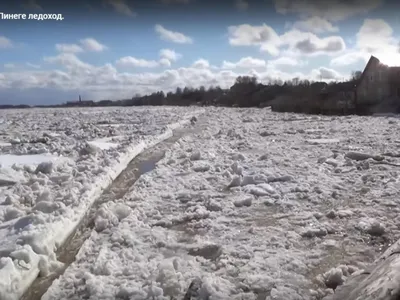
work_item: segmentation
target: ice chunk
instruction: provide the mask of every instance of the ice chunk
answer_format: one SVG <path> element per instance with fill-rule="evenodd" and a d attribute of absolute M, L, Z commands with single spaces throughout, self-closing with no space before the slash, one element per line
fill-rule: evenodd
<path fill-rule="evenodd" d="M 40 201 L 31 209 L 34 211 L 40 211 L 44 213 L 48 214 L 52 213 L 60 208 L 60 203 L 58 203 L 47 201 Z"/>
<path fill-rule="evenodd" d="M 42 172 L 40 173 L 47 174 L 51 174 L 53 170 L 53 166 L 54 166 L 53 162 L 49 161 L 51 162 L 41 162 L 37 167 L 35 171 L 37 173 Z"/>
<path fill-rule="evenodd" d="M 328 233 L 326 229 L 324 228 L 317 228 L 309 227 L 304 230 L 301 235 L 304 237 L 312 238 L 313 237 L 319 237 L 326 236 Z"/>
<path fill-rule="evenodd" d="M 384 234 L 386 230 L 385 229 L 384 225 L 378 221 L 374 219 L 362 219 L 356 226 L 356 228 L 369 234 L 375 236 L 380 236 Z"/>
<path fill-rule="evenodd" d="M 382 156 L 368 154 L 364 153 L 356 152 L 347 152 L 345 155 L 346 158 L 358 161 L 361 161 L 366 160 L 371 158 L 377 161 L 381 161 L 384 160 L 384 157 Z"/>
<path fill-rule="evenodd" d="M 329 288 L 335 289 L 340 285 L 342 285 L 345 279 L 344 275 L 343 274 L 343 270 L 340 268 L 332 268 L 327 272 L 323 274 L 325 285 Z"/>
<path fill-rule="evenodd" d="M 192 161 L 200 160 L 201 158 L 201 152 L 198 150 L 195 151 L 191 154 L 190 159 Z"/>
<path fill-rule="evenodd" d="M 196 172 L 206 172 L 210 170 L 210 165 L 205 163 L 198 163 L 193 166 L 193 170 Z"/>
<path fill-rule="evenodd" d="M 251 194 L 255 196 L 267 196 L 271 193 L 258 186 L 252 186 L 250 187 L 249 187 L 245 190 L 247 191 Z"/>
<path fill-rule="evenodd" d="M 39 164 L 43 162 L 51 161 L 57 158 L 57 156 L 43 154 L 27 155 L 20 155 L 2 154 L 4 155 L 0 155 L 0 165 L 4 168 L 9 168 L 13 166 L 14 164 L 18 166 L 21 165 L 35 165 Z"/>
<path fill-rule="evenodd" d="M 237 175 L 233 176 L 233 177 L 231 181 L 228 185 L 227 187 L 229 188 L 236 187 L 240 186 L 241 184 L 241 177 Z"/>
<path fill-rule="evenodd" d="M 113 148 L 117 148 L 119 145 L 119 144 L 114 142 L 110 142 L 111 139 L 113 139 L 113 137 L 107 137 L 109 138 L 104 138 L 90 141 L 87 143 L 99 149 L 104 150 L 108 150 Z"/>
<path fill-rule="evenodd" d="M 171 261 L 167 261 L 160 264 L 159 267 L 158 275 L 156 279 L 156 281 L 160 283 L 160 285 L 163 290 L 163 295 L 171 297 L 173 297 L 179 294 L 182 288 L 182 287 L 179 281 L 178 276 L 174 267 L 174 266 Z"/>
<path fill-rule="evenodd" d="M 114 214 L 118 219 L 120 221 L 127 217 L 128 217 L 131 212 L 131 208 L 126 205 L 120 203 L 116 203 L 111 209 Z"/>
<path fill-rule="evenodd" d="M 321 138 L 323 139 L 311 139 L 307 140 L 307 143 L 314 145 L 327 144 L 335 143 L 339 143 L 340 141 L 340 139 L 333 139 L 335 138 L 331 139 L 325 138 L 326 139 Z"/>
<path fill-rule="evenodd" d="M 5 220 L 3 221 L 7 221 L 15 219 L 24 215 L 24 212 L 21 210 L 15 207 L 7 207 L 4 213 L 3 219 Z"/>
<path fill-rule="evenodd" d="M 248 196 L 248 197 L 243 198 L 241 199 L 237 199 L 234 201 L 234 205 L 237 207 L 244 207 L 242 206 L 250 207 L 252 205 L 253 197 Z"/>

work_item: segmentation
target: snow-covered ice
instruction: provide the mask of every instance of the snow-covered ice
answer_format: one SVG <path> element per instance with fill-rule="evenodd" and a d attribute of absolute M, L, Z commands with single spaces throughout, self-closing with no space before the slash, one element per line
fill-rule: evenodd
<path fill-rule="evenodd" d="M 75 262 L 71 264 L 60 278 L 55 281 L 41 300 L 73 299 L 182 299 L 191 282 L 199 282 L 200 299 L 264 299 L 268 300 L 319 299 L 330 293 L 350 276 L 370 263 L 394 241 L 400 238 L 398 146 L 399 120 L 391 117 L 332 117 L 274 113 L 265 109 L 242 109 L 208 108 L 197 124 L 198 130 L 180 139 L 166 154 L 154 170 L 143 175 L 123 198 L 104 203 L 96 214 L 95 229 L 79 251 Z"/>
<path fill-rule="evenodd" d="M 3 168 L 9 168 L 13 166 L 14 165 L 37 165 L 43 162 L 50 162 L 56 159 L 57 157 L 55 156 L 42 154 L 24 155 L 19 155 L 3 154 L 5 155 L 0 155 L 0 166 Z"/>
<path fill-rule="evenodd" d="M 117 138 L 113 138 L 104 138 L 91 141 L 87 142 L 90 144 L 95 147 L 97 147 L 103 150 L 108 150 L 112 148 L 115 148 L 119 146 L 119 143 L 115 142 L 112 141 L 116 139 Z"/>
<path fill-rule="evenodd" d="M 0 181 L 2 185 L 0 195 L 0 300 L 17 300 L 38 275 L 45 276 L 63 265 L 56 258 L 56 251 L 79 223 L 93 202 L 107 186 L 127 165 L 135 156 L 145 149 L 171 136 L 173 129 L 190 122 L 190 118 L 202 112 L 199 108 L 159 108 L 115 108 L 93 109 L 38 109 L 1 111 L 0 135 L 12 145 L 3 148 L 0 157 Z M 117 128 L 100 126 L 104 121 L 126 124 Z"/>

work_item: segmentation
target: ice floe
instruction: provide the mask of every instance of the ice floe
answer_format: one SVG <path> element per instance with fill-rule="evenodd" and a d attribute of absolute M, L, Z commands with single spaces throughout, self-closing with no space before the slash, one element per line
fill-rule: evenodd
<path fill-rule="evenodd" d="M 182 108 L 178 113 L 172 108 L 109 108 L 105 109 L 54 109 L 10 110 L 2 114 L 5 121 L 3 131 L 13 144 L 0 155 L 0 173 L 4 175 L 3 183 L 9 185 L 0 192 L 0 277 L 0 300 L 14 300 L 20 297 L 38 275 L 45 276 L 63 265 L 56 258 L 57 251 L 80 222 L 94 201 L 110 183 L 114 180 L 133 158 L 145 149 L 154 145 L 172 135 L 172 129 L 189 122 L 193 115 L 203 112 L 195 108 Z M 95 125 L 105 119 L 132 125 L 118 128 L 118 132 Z M 122 208 L 114 211 L 121 216 Z M 118 143 L 114 144 L 113 139 L 118 139 Z M 7 178 L 13 182 L 5 182 Z"/>
<path fill-rule="evenodd" d="M 383 153 L 396 152 L 397 120 L 389 117 L 391 122 L 382 122 L 383 118 L 357 117 L 304 116 L 293 114 L 280 114 L 262 109 L 243 109 L 209 108 L 201 121 L 196 122 L 198 130 L 183 137 L 172 146 L 154 170 L 141 176 L 125 196 L 104 204 L 98 212 L 95 230 L 83 245 L 76 260 L 43 296 L 43 300 L 92 298 L 97 299 L 178 299 L 196 295 L 200 299 L 249 299 L 284 300 L 317 299 L 330 294 L 352 274 L 372 261 L 394 240 L 400 237 L 398 212 L 399 176 L 395 157 L 383 157 Z"/>

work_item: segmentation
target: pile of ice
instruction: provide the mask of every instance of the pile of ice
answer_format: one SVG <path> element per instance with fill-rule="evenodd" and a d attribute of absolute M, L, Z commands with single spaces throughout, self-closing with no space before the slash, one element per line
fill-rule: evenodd
<path fill-rule="evenodd" d="M 171 147 L 155 170 L 142 176 L 124 197 L 104 204 L 98 212 L 95 223 L 95 230 L 80 250 L 77 259 L 44 295 L 43 300 L 70 299 L 182 299 L 189 287 L 203 299 L 298 300 L 320 299 L 330 293 L 358 269 L 362 269 L 378 255 L 391 241 L 400 237 L 399 222 L 399 175 L 396 162 L 398 122 L 391 119 L 363 117 L 322 117 L 272 113 L 265 110 L 212 108 L 206 112 L 207 121 L 200 130 L 184 137 Z"/>
<path fill-rule="evenodd" d="M 158 107 L 154 108 L 63 109 L 9 110 L 1 113 L 3 121 L 0 132 L 12 146 L 3 147 L 0 156 L 0 241 L 0 299 L 17 299 L 38 275 L 45 276 L 60 266 L 56 259 L 56 251 L 79 223 L 94 200 L 102 191 L 126 166 L 132 158 L 148 147 L 172 135 L 171 129 L 189 122 L 191 117 L 201 112 L 192 108 L 181 108 Z M 117 128 L 111 124 L 121 124 Z M 109 126 L 104 126 L 105 120 Z"/>

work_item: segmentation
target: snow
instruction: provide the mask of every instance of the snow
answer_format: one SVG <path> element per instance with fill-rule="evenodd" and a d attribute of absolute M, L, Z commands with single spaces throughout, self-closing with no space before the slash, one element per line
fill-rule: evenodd
<path fill-rule="evenodd" d="M 111 127 L 119 127 L 127 125 L 128 124 L 111 124 L 108 123 L 104 124 L 98 124 L 98 126 Z"/>
<path fill-rule="evenodd" d="M 16 171 L 11 168 L 2 168 L 4 167 L 0 168 L 0 186 L 3 185 L 12 184 L 26 180 L 22 173 Z"/>
<path fill-rule="evenodd" d="M 57 157 L 56 156 L 40 154 L 32 155 L 14 155 L 6 154 L 4 155 L 0 155 L 0 166 L 3 168 L 8 168 L 14 165 L 14 164 L 19 165 L 37 165 L 43 162 L 51 161 L 55 159 Z"/>
<path fill-rule="evenodd" d="M 400 238 L 399 221 L 399 170 L 394 157 L 379 158 L 384 153 L 396 153 L 399 120 L 391 117 L 338 117 L 280 114 L 262 109 L 242 109 L 208 108 L 197 125 L 199 129 L 183 137 L 170 148 L 154 170 L 141 176 L 123 197 L 103 204 L 98 211 L 95 220 L 95 228 L 80 250 L 76 258 L 61 277 L 55 280 L 41 300 L 72 299 L 182 299 L 191 283 L 198 287 L 199 299 L 264 299 L 269 300 L 320 299 L 345 282 L 351 274 L 366 267 L 391 243 Z"/>
<path fill-rule="evenodd" d="M 317 145 L 320 144 L 335 143 L 339 143 L 340 141 L 340 139 L 311 139 L 306 141 L 309 142 L 311 144 Z"/>
<path fill-rule="evenodd" d="M 2 172 L 15 172 L 22 180 L 17 181 L 2 192 L 0 200 L 0 277 L 0 299 L 5 300 L 18 299 L 38 275 L 44 276 L 63 266 L 56 259 L 55 251 L 61 246 L 83 218 L 93 202 L 101 193 L 119 174 L 136 155 L 172 135 L 172 129 L 187 124 L 192 116 L 203 112 L 197 108 L 183 108 L 178 112 L 173 108 L 108 108 L 104 109 L 52 109 L 10 110 L 1 114 L 7 125 L 3 130 L 13 142 L 12 148 L 1 154 Z M 95 126 L 104 119 L 116 122 L 120 120 L 131 125 L 126 127 L 120 126 L 117 131 Z M 104 149 L 104 143 L 109 144 L 113 138 L 118 139 L 118 146 Z M 123 210 L 120 206 L 114 212 L 123 217 Z"/>
<path fill-rule="evenodd" d="M 116 138 L 101 138 L 103 139 L 92 140 L 94 141 L 89 141 L 88 143 L 103 150 L 108 150 L 112 148 L 115 148 L 119 146 L 119 143 L 111 142 L 109 142 Z"/>

